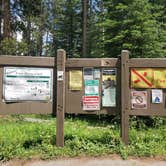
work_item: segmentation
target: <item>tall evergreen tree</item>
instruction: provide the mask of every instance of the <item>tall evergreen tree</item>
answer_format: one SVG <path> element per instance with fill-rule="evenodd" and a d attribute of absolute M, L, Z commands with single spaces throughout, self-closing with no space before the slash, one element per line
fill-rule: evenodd
<path fill-rule="evenodd" d="M 0 0 L 0 43 L 2 39 L 2 17 L 3 19 L 2 12 L 3 14 L 2 7 L 2 0 Z"/>
<path fill-rule="evenodd" d="M 3 0 L 2 3 L 2 5 L 1 5 L 3 8 L 3 38 L 10 38 L 11 34 L 11 22 L 10 7 L 10 0 Z"/>
<path fill-rule="evenodd" d="M 88 5 L 87 0 L 82 0 L 82 57 L 86 57 L 87 55 L 86 56 L 87 52 L 87 3 Z"/>
<path fill-rule="evenodd" d="M 114 57 L 119 54 L 122 49 L 127 49 L 131 51 L 133 53 L 132 56 L 139 57 L 144 56 L 149 57 L 153 57 L 155 56 L 159 46 L 158 44 L 157 27 L 156 29 L 157 25 L 156 22 L 151 13 L 151 6 L 148 2 L 148 0 L 114 0 L 106 1 L 107 0 L 104 1 L 107 7 L 107 12 L 106 19 L 103 24 L 104 24 L 106 31 L 105 39 L 104 44 L 105 42 L 105 48 L 107 51 L 107 53 Z"/>

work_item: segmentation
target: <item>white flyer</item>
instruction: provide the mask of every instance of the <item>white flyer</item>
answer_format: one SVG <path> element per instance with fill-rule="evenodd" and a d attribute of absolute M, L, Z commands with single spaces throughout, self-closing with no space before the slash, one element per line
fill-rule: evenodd
<path fill-rule="evenodd" d="M 87 68 L 83 68 L 84 81 L 85 80 L 93 80 L 93 68 L 91 67 L 85 67 Z"/>
<path fill-rule="evenodd" d="M 94 74 L 93 72 L 94 76 L 94 79 L 100 79 L 100 69 L 94 69 Z"/>
<path fill-rule="evenodd" d="M 62 71 L 57 71 L 57 80 L 59 81 L 63 81 L 64 77 L 63 79 L 64 75 L 64 72 Z"/>
<path fill-rule="evenodd" d="M 152 89 L 152 103 L 157 104 L 159 104 L 163 102 L 163 94 L 162 90 L 158 89 Z"/>
<path fill-rule="evenodd" d="M 52 100 L 52 98 L 53 70 L 51 69 L 45 68 L 41 68 L 21 67 L 6 67 L 4 68 L 3 87 L 3 97 L 4 101 L 9 102 L 29 101 L 44 101 L 46 102 Z"/>

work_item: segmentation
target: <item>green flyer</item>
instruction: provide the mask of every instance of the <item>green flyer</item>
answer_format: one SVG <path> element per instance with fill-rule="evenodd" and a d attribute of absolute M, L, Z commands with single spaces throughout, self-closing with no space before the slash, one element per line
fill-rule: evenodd
<path fill-rule="evenodd" d="M 99 96 L 99 80 L 85 80 L 85 96 Z"/>

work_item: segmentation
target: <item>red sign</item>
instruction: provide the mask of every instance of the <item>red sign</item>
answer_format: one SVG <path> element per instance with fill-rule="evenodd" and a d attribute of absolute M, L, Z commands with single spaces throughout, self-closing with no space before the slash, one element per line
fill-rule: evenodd
<path fill-rule="evenodd" d="M 83 110 L 100 110 L 100 101 L 99 96 L 83 96 L 82 100 L 83 104 Z"/>

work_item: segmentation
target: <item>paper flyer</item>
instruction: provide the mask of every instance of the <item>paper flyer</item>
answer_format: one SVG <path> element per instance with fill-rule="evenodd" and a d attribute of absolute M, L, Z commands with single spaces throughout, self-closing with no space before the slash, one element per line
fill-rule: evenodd
<path fill-rule="evenodd" d="M 69 89 L 72 90 L 82 90 L 82 70 L 70 70 L 69 73 Z"/>
<path fill-rule="evenodd" d="M 16 67 L 5 67 L 4 69 L 3 88 L 3 97 L 5 101 L 9 102 L 28 101 L 48 101 L 52 100 L 52 87 L 53 81 L 52 83 L 53 77 L 53 70 L 51 69 L 44 68 Z"/>
<path fill-rule="evenodd" d="M 103 69 L 102 72 L 102 106 L 105 107 L 115 107 L 116 105 L 116 69 Z"/>
<path fill-rule="evenodd" d="M 99 80 L 85 80 L 85 96 L 99 96 Z"/>
<path fill-rule="evenodd" d="M 57 80 L 59 81 L 63 81 L 64 77 L 64 72 L 62 71 L 57 71 Z"/>
<path fill-rule="evenodd" d="M 93 68 L 89 67 L 91 68 L 88 67 L 83 69 L 84 76 L 84 80 L 93 80 Z"/>
<path fill-rule="evenodd" d="M 160 89 L 152 89 L 152 103 L 157 104 L 164 102 L 163 101 L 163 91 Z"/>
<path fill-rule="evenodd" d="M 82 100 L 83 104 L 83 110 L 100 110 L 100 101 L 99 96 L 83 96 Z"/>
<path fill-rule="evenodd" d="M 94 76 L 94 79 L 100 79 L 100 69 L 94 69 L 94 74 L 93 72 Z"/>

